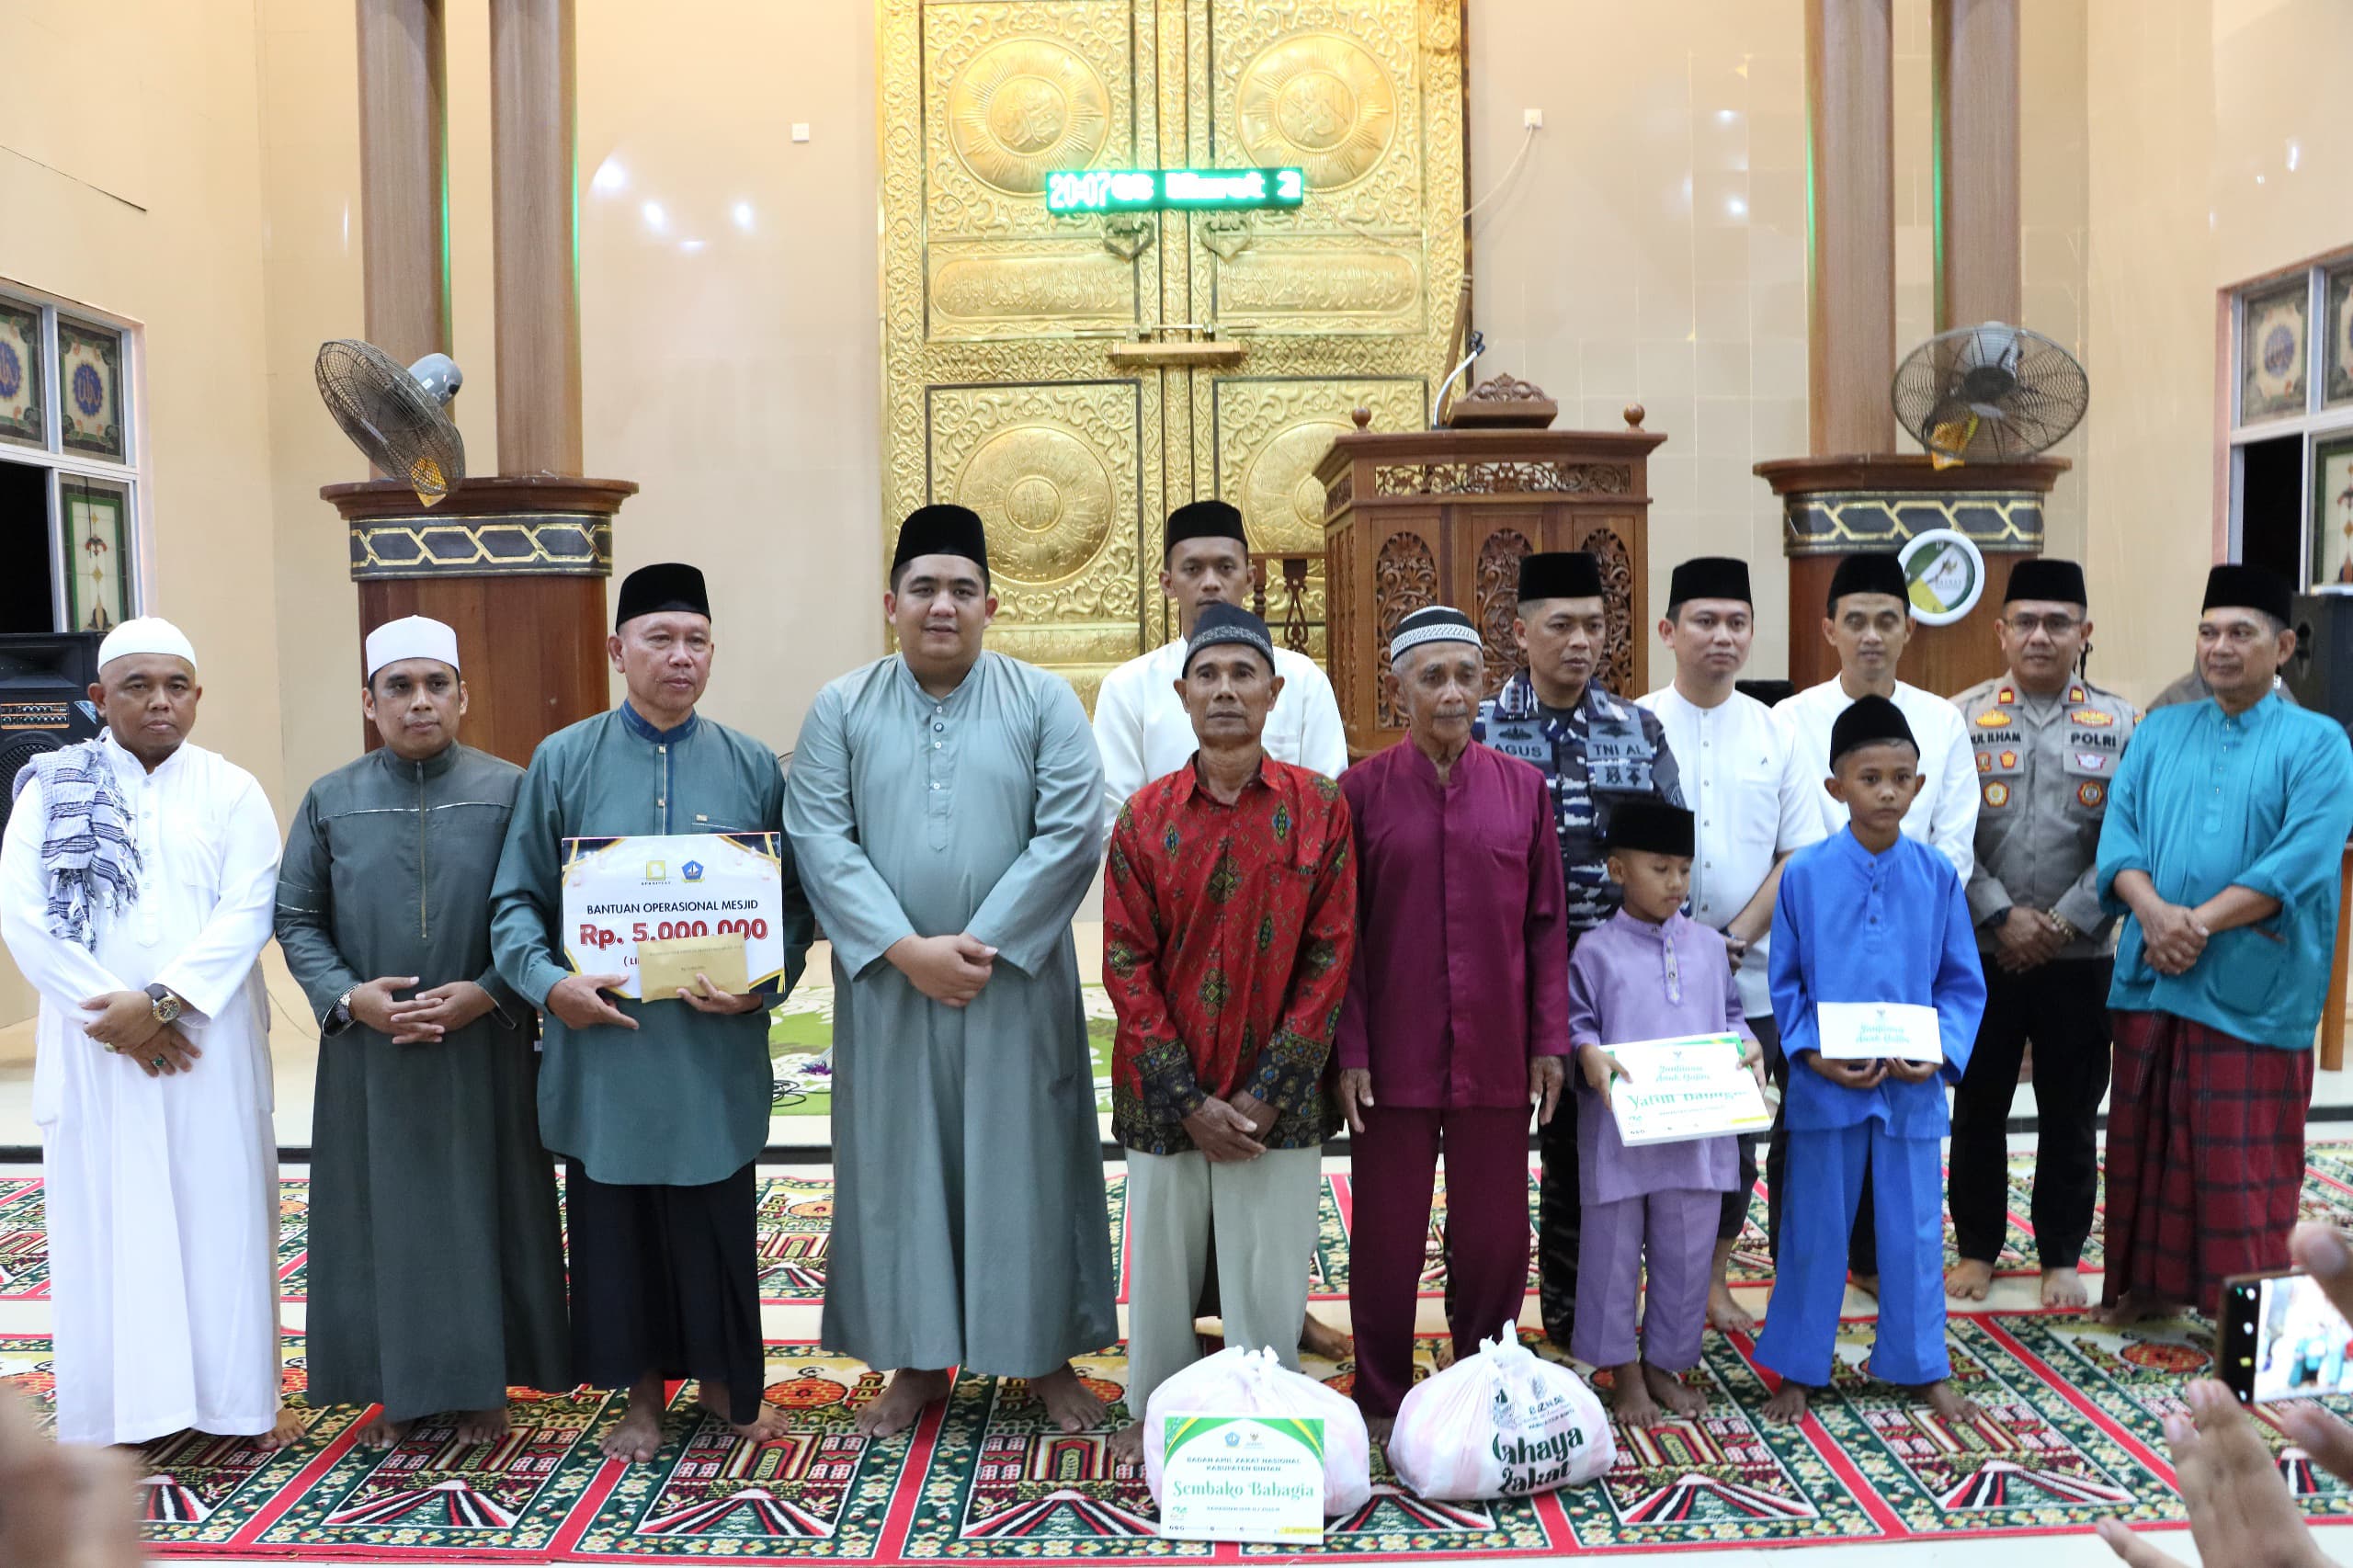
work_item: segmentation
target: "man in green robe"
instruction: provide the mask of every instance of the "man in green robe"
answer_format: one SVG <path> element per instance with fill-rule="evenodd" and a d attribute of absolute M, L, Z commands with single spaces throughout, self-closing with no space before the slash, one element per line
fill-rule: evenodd
<path fill-rule="evenodd" d="M 457 741 L 467 701 L 453 630 L 440 622 L 411 616 L 369 634 L 364 709 L 384 745 L 313 783 L 293 822 L 278 881 L 275 934 L 323 1028 L 315 1089 L 310 1221 L 309 1397 L 314 1404 L 381 1404 L 360 1442 L 396 1446 L 420 1417 L 449 1411 L 460 1443 L 491 1442 L 507 1431 L 506 1388 L 570 1388 L 562 1241 L 551 1165 L 540 1142 L 535 1106 L 535 1016 L 492 967 L 489 885 L 522 771 Z"/>
<path fill-rule="evenodd" d="M 644 567 L 623 581 L 608 652 L 629 693 L 621 708 L 551 734 L 537 749 L 520 791 L 492 891 L 492 941 L 501 973 L 548 1017 L 539 1096 L 541 1137 L 566 1158 L 574 1372 L 589 1384 L 629 1389 L 627 1415 L 602 1439 L 607 1456 L 648 1463 L 661 1448 L 666 1381 L 694 1377 L 700 1404 L 745 1439 L 766 1442 L 783 1433 L 783 1413 L 767 1403 L 757 1290 L 756 1159 L 766 1141 L 772 1094 L 766 995 L 721 992 L 700 974 L 696 988 L 644 1002 L 608 997 L 624 975 L 574 973 L 562 957 L 563 845 L 567 837 L 776 832 L 780 824 L 782 774 L 766 745 L 697 714 L 714 650 L 705 581 L 691 565 Z M 813 933 L 789 851 L 782 856 L 783 991 L 798 979 Z"/>
<path fill-rule="evenodd" d="M 981 519 L 961 506 L 933 506 L 904 522 L 885 601 L 902 652 L 841 676 L 820 692 L 794 750 L 785 811 L 787 829 L 832 949 L 835 989 L 833 1121 L 837 1184 L 822 1342 L 896 1375 L 856 1421 L 869 1436 L 898 1432 L 949 1392 L 949 1369 L 1023 1379 L 1064 1431 L 1099 1425 L 1105 1407 L 1078 1380 L 1068 1359 L 1118 1340 L 1098 1124 L 1071 922 L 1094 877 L 1103 835 L 1100 767 L 1084 709 L 1063 679 L 981 647 L 994 611 Z"/>

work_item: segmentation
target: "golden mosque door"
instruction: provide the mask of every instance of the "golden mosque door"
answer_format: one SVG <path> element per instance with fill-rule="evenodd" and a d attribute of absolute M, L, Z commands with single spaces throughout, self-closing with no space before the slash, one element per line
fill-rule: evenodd
<path fill-rule="evenodd" d="M 1156 585 L 1165 515 L 1188 500 L 1220 495 L 1243 509 L 1255 551 L 1321 551 L 1324 500 L 1313 468 L 1359 404 L 1381 430 L 1419 429 L 1445 372 L 1465 267 L 1461 0 L 884 0 L 881 26 L 886 511 L 892 521 L 927 501 L 961 502 L 985 519 L 1000 608 L 992 645 L 1066 675 L 1088 702 L 1105 672 L 1169 636 L 1169 608 Z M 1063 170 L 1235 166 L 1302 168 L 1308 195 L 1297 210 L 1055 215 L 1046 210 L 1048 176 Z M 1320 622 L 1320 572 L 1307 607 Z"/>

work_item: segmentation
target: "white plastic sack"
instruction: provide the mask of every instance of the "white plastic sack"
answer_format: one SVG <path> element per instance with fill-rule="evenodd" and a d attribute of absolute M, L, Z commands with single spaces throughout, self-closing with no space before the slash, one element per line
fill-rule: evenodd
<path fill-rule="evenodd" d="M 1157 1508 L 1161 1502 L 1167 1417 L 1187 1415 L 1321 1418 L 1324 1424 L 1324 1513 L 1327 1517 L 1354 1512 L 1370 1501 L 1370 1435 L 1354 1402 L 1310 1377 L 1283 1369 L 1273 1350 L 1253 1351 L 1230 1346 L 1185 1368 L 1163 1382 L 1151 1395 L 1145 1419 L 1144 1454 L 1148 1486 Z"/>
<path fill-rule="evenodd" d="M 1413 1386 L 1404 1400 L 1386 1452 L 1392 1471 L 1417 1494 L 1432 1500 L 1477 1500 L 1533 1494 L 1591 1482 L 1608 1470 L 1616 1457 L 1613 1432 L 1597 1398 L 1572 1369 L 1538 1358 L 1519 1342 L 1513 1325 L 1506 1324 L 1499 1339 L 1482 1342 L 1480 1352 Z"/>

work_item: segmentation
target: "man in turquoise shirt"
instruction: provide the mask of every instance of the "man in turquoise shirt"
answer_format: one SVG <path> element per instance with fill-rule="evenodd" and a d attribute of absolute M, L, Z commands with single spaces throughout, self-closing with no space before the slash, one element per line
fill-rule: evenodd
<path fill-rule="evenodd" d="M 2285 1265 L 2301 1188 L 2313 1039 L 2328 983 L 2338 908 L 2337 867 L 2353 823 L 2353 748 L 2336 722 L 2278 699 L 2272 678 L 2295 648 L 2289 585 L 2262 568 L 2225 563 L 2211 572 L 2198 631 L 2199 666 L 2211 697 L 2154 710 L 2141 723 L 2116 775 L 2099 844 L 2096 881 L 2106 909 L 2124 915 L 2109 1003 L 2114 1014 L 2114 1074 L 2108 1144 L 2104 1307 L 2112 1323 L 2191 1307 L 2212 1312 L 2224 1278 Z"/>
<path fill-rule="evenodd" d="M 629 692 L 620 709 L 569 726 L 541 742 L 520 785 L 491 894 L 493 955 L 507 983 L 548 1016 L 538 1095 L 541 1139 L 565 1157 L 574 1366 L 586 1383 L 629 1389 L 628 1414 L 602 1439 L 607 1456 L 647 1463 L 661 1447 L 665 1381 L 694 1377 L 700 1403 L 741 1437 L 764 1441 L 782 1434 L 782 1412 L 762 1402 L 765 1376 L 758 1307 L 755 1161 L 766 1139 L 771 1098 L 766 995 L 698 990 L 642 1002 L 608 997 L 622 975 L 573 973 L 554 932 L 562 915 L 563 843 L 567 837 L 779 832 L 784 779 L 774 755 L 756 740 L 697 715 L 714 649 L 705 580 L 693 566 L 667 563 L 640 569 L 622 583 L 608 653 Z M 784 992 L 799 978 L 813 922 L 788 850 L 782 852 Z"/>

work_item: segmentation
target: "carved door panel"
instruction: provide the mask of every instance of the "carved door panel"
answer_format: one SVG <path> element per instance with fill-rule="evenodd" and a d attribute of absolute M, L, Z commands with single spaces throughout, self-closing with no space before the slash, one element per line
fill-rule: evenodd
<path fill-rule="evenodd" d="M 1356 405 L 1373 409 L 1376 428 L 1417 428 L 1440 377 L 1463 267 L 1460 0 L 1313 0 L 1275 7 L 1222 0 L 895 0 L 881 8 L 886 540 L 906 511 L 934 499 L 971 505 L 986 522 L 1001 608 L 991 645 L 1062 671 L 1089 701 L 1104 672 L 1170 634 L 1169 608 L 1155 585 L 1165 512 L 1196 495 L 1222 495 L 1242 507 L 1257 551 L 1320 551 L 1323 508 L 1311 470 Z M 1304 167 L 1311 198 L 1300 213 L 1053 218 L 1044 211 L 1045 176 L 1055 170 L 1252 164 Z M 1211 336 L 1242 346 L 1242 362 L 1219 371 L 1133 355 L 1139 340 Z M 1310 619 L 1322 620 L 1320 572 L 1310 587 Z"/>

